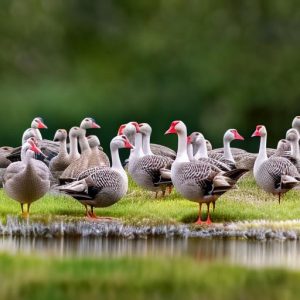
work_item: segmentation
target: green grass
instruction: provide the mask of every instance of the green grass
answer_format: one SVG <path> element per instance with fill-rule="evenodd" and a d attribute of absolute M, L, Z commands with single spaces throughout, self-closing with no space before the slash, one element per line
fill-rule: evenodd
<path fill-rule="evenodd" d="M 88 259 L 73 260 L 69 259 L 63 260 L 26 257 L 14 257 L 6 255 L 0 255 L 1 266 L 0 273 L 0 299 L 22 300 L 49 299 L 53 300 L 64 299 L 145 299 L 206 299 L 213 300 L 218 299 L 227 300 L 244 299 L 285 300 L 298 299 L 300 291 L 300 272 L 277 269 L 253 269 L 216 264 L 208 264 L 190 259 L 183 259 L 179 260 L 156 258 L 138 258 L 132 259 L 124 258 L 92 260 Z"/>
<path fill-rule="evenodd" d="M 277 198 L 264 192 L 258 188 L 252 178 L 249 176 L 239 182 L 239 188 L 231 191 L 222 196 L 216 203 L 216 210 L 212 213 L 213 222 L 225 222 L 247 220 L 288 220 L 300 218 L 300 191 L 291 191 L 286 194 L 281 204 L 279 206 Z M 111 207 L 96 210 L 97 214 L 101 216 L 109 216 L 117 218 L 126 223 L 138 225 L 141 224 L 164 224 L 191 223 L 196 220 L 198 211 L 198 204 L 185 200 L 174 191 L 171 195 L 164 198 L 155 199 L 153 193 L 147 192 L 140 189 L 130 182 L 129 192 L 127 196 Z M 31 219 L 49 221 L 55 219 L 72 219 L 80 220 L 84 215 L 84 207 L 78 202 L 70 197 L 60 196 L 52 196 L 48 195 L 36 202 L 31 207 Z M 20 215 L 20 207 L 19 203 L 8 198 L 3 191 L 0 191 L 0 213 L 1 219 L 5 222 L 7 215 Z"/>

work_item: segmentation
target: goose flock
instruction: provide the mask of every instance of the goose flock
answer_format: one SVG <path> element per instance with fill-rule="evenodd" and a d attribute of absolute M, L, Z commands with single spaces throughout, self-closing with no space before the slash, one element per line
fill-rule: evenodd
<path fill-rule="evenodd" d="M 78 200 L 85 208 L 87 218 L 99 220 L 94 211 L 94 207 L 106 207 L 114 204 L 127 194 L 128 186 L 128 174 L 139 187 L 155 193 L 155 197 L 171 193 L 173 188 L 186 199 L 199 203 L 199 212 L 196 224 L 211 224 L 210 208 L 214 209 L 217 199 L 226 192 L 236 187 L 239 179 L 247 172 L 252 172 L 258 186 L 266 192 L 277 196 L 280 202 L 282 195 L 292 189 L 300 186 L 300 153 L 299 149 L 300 131 L 300 115 L 293 120 L 291 129 L 287 130 L 285 138 L 279 141 L 276 149 L 267 148 L 267 131 L 265 126 L 258 124 L 252 136 L 260 138 L 259 152 L 255 154 L 239 148 L 231 148 L 231 141 L 244 139 L 236 129 L 230 129 L 225 132 L 223 139 L 223 148 L 213 149 L 211 143 L 199 132 L 194 132 L 188 135 L 186 125 L 181 121 L 173 121 L 165 134 L 176 134 L 178 139 L 177 152 L 165 146 L 151 143 L 152 127 L 147 123 L 129 122 L 120 126 L 115 137 L 111 141 L 110 146 L 111 162 L 100 145 L 99 138 L 95 135 L 87 135 L 87 130 L 100 127 L 93 118 L 88 117 L 83 119 L 79 127 L 74 126 L 68 132 L 64 129 L 57 129 L 53 141 L 42 138 L 41 129 L 48 128 L 41 117 L 34 118 L 30 128 L 26 129 L 22 136 L 22 146 L 14 148 L 6 146 L 0 147 L 0 163 L 1 183 L 7 195 L 20 203 L 23 217 L 28 217 L 31 203 L 39 199 L 52 190 L 68 195 Z M 131 149 L 124 169 L 119 155 L 120 148 Z M 207 220 L 202 220 L 202 204 L 207 205 Z"/>

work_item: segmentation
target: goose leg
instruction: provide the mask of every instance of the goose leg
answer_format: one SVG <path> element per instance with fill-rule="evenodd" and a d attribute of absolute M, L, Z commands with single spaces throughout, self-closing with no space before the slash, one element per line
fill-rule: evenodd
<path fill-rule="evenodd" d="M 202 219 L 201 221 L 202 207 L 202 203 L 199 203 L 199 209 L 198 218 L 196 222 L 195 223 L 196 225 L 200 225 L 203 224 Z"/>
<path fill-rule="evenodd" d="M 173 193 L 172 192 L 173 187 L 171 186 L 169 186 L 168 189 L 169 194 Z"/>
<path fill-rule="evenodd" d="M 162 190 L 162 196 L 164 199 L 166 191 L 166 190 L 164 190 L 166 189 Z"/>
<path fill-rule="evenodd" d="M 29 216 L 29 210 L 30 204 L 28 204 L 27 209 L 27 211 L 24 211 L 24 203 L 21 203 L 21 207 L 22 215 L 23 218 L 28 218 Z"/>
<path fill-rule="evenodd" d="M 158 196 L 158 192 L 155 192 L 155 198 L 156 200 Z"/>
<path fill-rule="evenodd" d="M 113 220 L 113 218 L 109 217 L 98 217 L 94 212 L 94 208 L 95 207 L 91 206 L 91 211 L 89 213 L 89 218 L 90 218 L 94 220 Z"/>
<path fill-rule="evenodd" d="M 281 202 L 281 192 L 280 194 L 279 192 L 278 197 L 279 205 Z"/>
<path fill-rule="evenodd" d="M 212 223 L 210 216 L 210 203 L 207 203 L 207 219 L 205 223 L 208 225 L 211 225 Z"/>

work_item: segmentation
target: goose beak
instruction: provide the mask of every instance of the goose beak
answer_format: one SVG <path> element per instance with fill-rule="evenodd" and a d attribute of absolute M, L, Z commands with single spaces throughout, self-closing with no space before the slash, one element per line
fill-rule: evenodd
<path fill-rule="evenodd" d="M 242 136 L 236 131 L 234 135 L 234 138 L 237 140 L 244 140 L 244 137 Z"/>
<path fill-rule="evenodd" d="M 135 147 L 128 141 L 124 141 L 124 147 L 129 149 L 133 149 Z"/>
<path fill-rule="evenodd" d="M 47 129 L 48 128 L 43 122 L 39 121 L 38 124 L 38 129 Z"/>
<path fill-rule="evenodd" d="M 165 135 L 170 134 L 177 134 L 177 132 L 174 126 L 170 126 L 170 127 L 165 133 Z"/>
<path fill-rule="evenodd" d="M 95 122 L 92 123 L 92 128 L 100 128 L 102 127 Z"/>
<path fill-rule="evenodd" d="M 250 136 L 253 137 L 260 137 L 261 135 L 259 131 L 260 130 L 255 130 L 255 132 Z"/>

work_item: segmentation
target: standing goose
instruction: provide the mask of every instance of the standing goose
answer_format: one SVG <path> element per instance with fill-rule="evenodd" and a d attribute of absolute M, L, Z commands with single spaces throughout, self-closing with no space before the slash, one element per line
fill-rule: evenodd
<path fill-rule="evenodd" d="M 86 216 L 90 218 L 97 218 L 93 211 L 94 207 L 106 207 L 114 204 L 127 194 L 128 186 L 128 180 L 127 175 L 122 166 L 119 156 L 118 150 L 121 148 L 131 148 L 133 147 L 125 135 L 117 136 L 111 141 L 110 146 L 112 162 L 112 167 L 93 168 L 87 170 L 79 175 L 78 180 L 66 186 L 61 187 L 61 191 L 65 192 L 76 199 L 86 207 Z M 89 212 L 88 206 L 92 207 Z"/>
<path fill-rule="evenodd" d="M 278 195 L 279 201 L 280 202 L 281 195 L 285 193 L 291 189 L 299 185 L 300 176 L 298 172 L 296 167 L 286 158 L 274 155 L 269 158 L 267 156 L 266 146 L 267 142 L 267 131 L 264 125 L 257 125 L 255 132 L 251 135 L 254 137 L 260 137 L 260 143 L 259 152 L 256 160 L 254 166 L 254 176 L 257 184 L 265 191 L 274 195 Z"/>
<path fill-rule="evenodd" d="M 173 160 L 174 160 L 176 156 L 176 152 L 168 147 L 162 145 L 150 143 L 150 148 L 153 154 L 162 156 L 167 157 Z M 136 130 L 134 125 L 133 122 L 129 122 L 129 123 L 121 125 L 119 131 L 120 129 L 123 133 L 123 134 L 127 136 L 130 141 L 131 141 L 133 145 L 135 141 L 135 134 Z"/>
<path fill-rule="evenodd" d="M 99 138 L 95 135 L 90 135 L 86 138 L 88 139 L 88 143 L 90 147 L 91 151 L 91 154 L 89 164 L 95 166 L 103 166 L 110 167 L 110 162 L 108 157 L 104 151 L 102 150 L 100 150 L 100 142 Z"/>
<path fill-rule="evenodd" d="M 129 161 L 129 165 L 128 169 L 129 173 L 135 182 L 144 189 L 156 192 L 156 198 L 159 191 L 162 191 L 163 196 L 165 195 L 165 191 L 167 187 L 171 188 L 172 184 L 170 174 L 171 165 L 173 161 L 168 157 L 153 154 L 150 145 L 150 138 L 152 130 L 149 124 L 145 123 L 139 124 L 140 133 L 136 133 L 134 155 L 132 155 Z"/>
<path fill-rule="evenodd" d="M 198 202 L 199 204 L 199 215 L 196 224 L 202 224 L 201 215 L 201 208 L 203 203 L 207 203 L 207 217 L 206 224 L 211 224 L 210 211 L 210 203 L 214 204 L 219 197 L 234 186 L 237 180 L 246 170 L 236 170 L 220 173 L 213 171 L 210 164 L 203 162 L 200 163 L 196 162 L 190 162 L 187 153 L 187 130 L 185 124 L 181 121 L 173 121 L 165 134 L 178 134 L 178 149 L 176 158 L 171 167 L 171 178 L 175 188 L 181 195 L 191 201 Z"/>
<path fill-rule="evenodd" d="M 9 165 L 4 175 L 4 189 L 8 196 L 17 201 L 20 202 L 23 215 L 26 218 L 29 214 L 29 209 L 32 202 L 37 200 L 44 196 L 49 190 L 50 186 L 50 182 L 49 178 L 50 174 L 48 167 L 42 162 L 35 159 L 34 160 L 35 154 L 40 154 L 41 150 L 36 145 L 33 139 L 29 139 L 22 147 L 21 162 L 15 162 Z M 24 204 L 28 204 L 26 213 L 23 208 Z"/>

